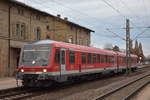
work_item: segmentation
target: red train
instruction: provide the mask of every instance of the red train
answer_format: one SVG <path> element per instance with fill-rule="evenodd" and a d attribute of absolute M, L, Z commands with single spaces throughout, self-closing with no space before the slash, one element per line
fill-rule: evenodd
<path fill-rule="evenodd" d="M 20 61 L 18 69 L 17 79 L 21 79 L 24 86 L 49 86 L 55 82 L 61 82 L 83 78 L 90 78 L 91 76 L 100 75 L 106 72 L 110 73 L 115 73 L 123 71 L 127 70 L 126 69 L 126 57 L 125 53 L 116 52 L 112 51 L 104 50 L 83 46 L 76 45 L 67 43 L 52 41 L 47 40 L 43 40 L 35 43 L 29 44 L 24 45 L 24 46 L 21 53 Z M 137 60 L 137 56 L 133 55 L 131 55 L 130 60 L 130 65 L 132 70 L 136 69 Z"/>

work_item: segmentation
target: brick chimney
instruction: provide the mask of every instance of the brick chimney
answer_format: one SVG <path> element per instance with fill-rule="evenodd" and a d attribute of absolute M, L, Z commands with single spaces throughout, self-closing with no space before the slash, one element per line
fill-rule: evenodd
<path fill-rule="evenodd" d="M 58 16 L 56 17 L 61 18 L 61 15 L 59 14 L 56 15 Z"/>
<path fill-rule="evenodd" d="M 68 18 L 66 17 L 63 18 L 65 19 L 63 20 L 68 21 Z"/>

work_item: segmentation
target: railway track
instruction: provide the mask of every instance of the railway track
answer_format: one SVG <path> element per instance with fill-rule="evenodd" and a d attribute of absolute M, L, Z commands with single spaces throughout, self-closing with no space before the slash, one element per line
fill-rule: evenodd
<path fill-rule="evenodd" d="M 32 97 L 36 95 L 36 92 L 40 91 L 38 90 L 40 89 L 37 89 L 33 88 L 35 89 L 31 88 L 26 88 L 20 87 L 18 88 L 9 89 L 1 91 L 0 92 L 0 100 L 19 100 Z"/>
<path fill-rule="evenodd" d="M 56 89 L 55 87 L 48 89 L 42 89 L 30 88 L 32 89 L 28 88 L 24 88 L 22 87 L 10 89 L 4 90 L 0 90 L 0 100 L 15 100 L 28 99 L 32 97 L 36 98 L 34 97 L 39 96 L 41 95 L 42 96 L 44 94 L 51 93 L 49 94 L 53 93 L 52 91 L 56 92 L 57 94 L 56 90 L 57 91 L 61 90 L 61 88 L 66 87 L 66 91 L 67 90 L 67 86 L 69 85 L 65 86 L 60 86 L 62 87 L 56 86 Z M 139 69 L 142 70 L 147 70 L 148 68 L 149 67 L 145 68 L 147 67 Z M 128 95 L 130 96 L 126 96 L 127 100 L 128 98 L 129 97 L 133 95 L 133 94 Z M 100 99 L 96 99 L 94 100 L 98 100 Z M 57 96 L 59 96 L 58 94 Z"/>
<path fill-rule="evenodd" d="M 115 88 L 115 87 L 105 93 L 102 94 L 94 98 L 93 100 L 128 100 L 133 96 L 140 90 L 148 84 L 150 83 L 150 72 L 146 72 L 148 73 L 144 73 L 142 74 L 137 76 L 137 77 L 130 81 L 119 86 Z"/>

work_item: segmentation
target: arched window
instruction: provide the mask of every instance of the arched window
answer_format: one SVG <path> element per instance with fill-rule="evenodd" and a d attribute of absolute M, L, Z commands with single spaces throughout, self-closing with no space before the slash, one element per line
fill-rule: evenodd
<path fill-rule="evenodd" d="M 35 35 L 35 40 L 40 40 L 41 38 L 41 30 L 38 26 L 38 28 L 36 28 Z"/>

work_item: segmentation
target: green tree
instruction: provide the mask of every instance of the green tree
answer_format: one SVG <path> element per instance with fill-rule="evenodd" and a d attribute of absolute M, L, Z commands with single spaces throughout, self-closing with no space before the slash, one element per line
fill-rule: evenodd
<path fill-rule="evenodd" d="M 142 45 L 143 44 L 139 43 L 139 52 L 138 57 L 141 58 L 140 61 L 141 62 L 145 61 L 144 60 L 144 55 Z"/>
<path fill-rule="evenodd" d="M 139 54 L 139 47 L 137 39 L 135 42 L 134 54 L 138 56 Z"/>
<path fill-rule="evenodd" d="M 113 48 L 113 51 L 120 51 L 119 47 L 115 45 Z"/>

